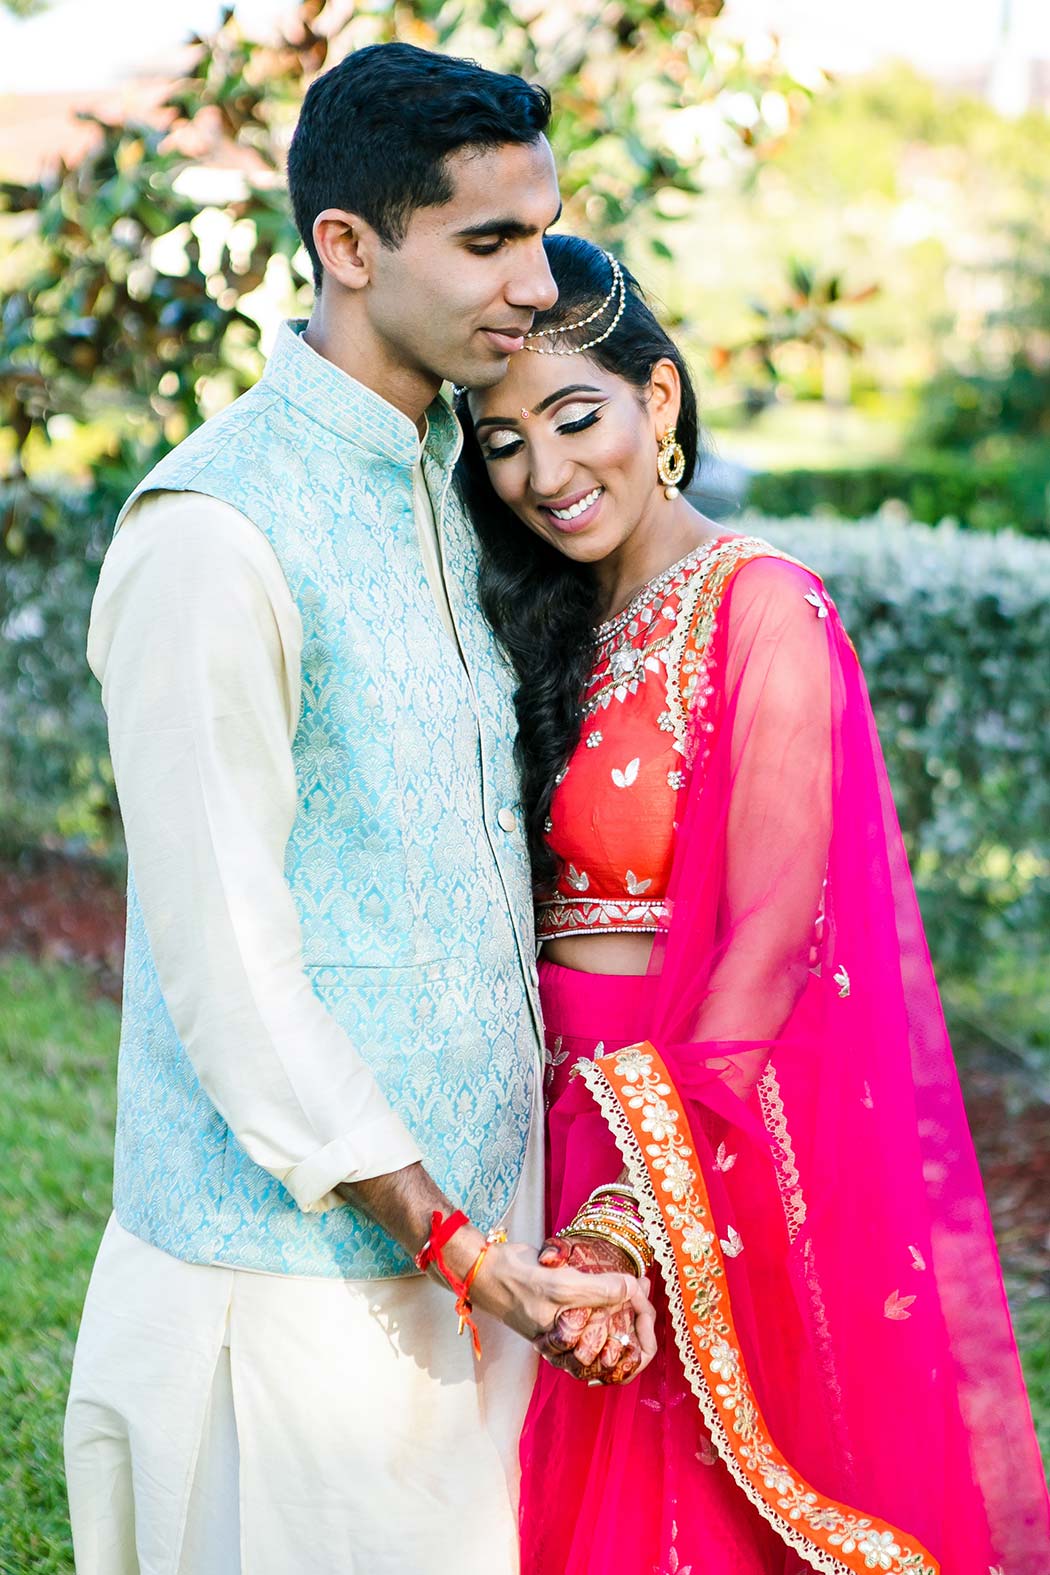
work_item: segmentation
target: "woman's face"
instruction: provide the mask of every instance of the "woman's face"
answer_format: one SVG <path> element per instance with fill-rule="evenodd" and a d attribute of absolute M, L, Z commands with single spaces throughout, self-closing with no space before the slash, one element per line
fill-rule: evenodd
<path fill-rule="evenodd" d="M 652 521 L 667 504 L 658 481 L 656 463 L 660 438 L 677 420 L 679 397 L 678 377 L 671 361 L 657 363 L 649 389 L 642 391 L 592 362 L 586 355 L 554 356 L 522 351 L 512 357 L 507 375 L 491 388 L 470 393 L 469 406 L 490 479 L 497 494 L 530 529 L 575 561 L 594 563 L 619 550 L 645 521 Z"/>

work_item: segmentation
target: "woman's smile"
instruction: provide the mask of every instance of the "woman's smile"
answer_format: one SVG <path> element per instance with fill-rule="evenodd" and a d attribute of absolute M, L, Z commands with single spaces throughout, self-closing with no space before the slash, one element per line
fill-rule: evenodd
<path fill-rule="evenodd" d="M 586 492 L 579 492 L 556 504 L 539 504 L 540 513 L 561 533 L 576 533 L 588 527 L 599 513 L 605 489 L 599 485 Z"/>

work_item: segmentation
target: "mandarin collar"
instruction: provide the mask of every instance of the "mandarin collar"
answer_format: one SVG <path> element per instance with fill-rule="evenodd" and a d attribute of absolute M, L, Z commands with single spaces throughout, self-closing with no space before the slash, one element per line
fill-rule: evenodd
<path fill-rule="evenodd" d="M 261 379 L 308 417 L 362 450 L 409 470 L 416 465 L 423 453 L 447 471 L 456 462 L 462 442 L 460 425 L 446 398 L 440 392 L 426 411 L 427 433 L 422 445 L 414 423 L 382 397 L 312 349 L 303 337 L 307 320 L 287 320 L 281 325 Z"/>

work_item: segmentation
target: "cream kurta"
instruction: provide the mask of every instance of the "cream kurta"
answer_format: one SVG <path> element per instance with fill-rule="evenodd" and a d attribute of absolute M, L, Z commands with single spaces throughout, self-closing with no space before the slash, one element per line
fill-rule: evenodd
<path fill-rule="evenodd" d="M 77 1346 L 66 1427 L 66 1462 L 78 1575 L 434 1575 L 516 1571 L 517 1439 L 534 1376 L 535 1355 L 522 1339 L 482 1317 L 483 1360 L 476 1368 L 445 1289 L 425 1279 L 352 1282 L 269 1275 L 184 1263 L 135 1238 L 111 1220 L 93 1273 Z M 151 820 L 184 826 L 195 857 L 138 882 L 164 993 L 190 994 L 197 1037 L 186 1046 L 213 1102 L 258 1138 L 301 1207 L 327 1206 L 337 1180 L 373 1176 L 414 1162 L 419 1152 L 353 1047 L 299 980 L 297 919 L 283 875 L 283 827 L 295 790 L 289 748 L 298 715 L 300 620 L 275 556 L 260 532 L 234 509 L 197 494 L 148 495 L 128 516 L 109 555 L 93 618 L 90 657 L 104 689 L 121 811 L 137 822 L 136 868 L 142 868 Z M 512 1239 L 539 1241 L 542 1234 L 542 1109 L 538 1101 L 522 1181 L 507 1220 Z M 232 968 L 185 971 L 186 940 L 201 901 L 225 916 Z M 454 636 L 429 498 L 417 463 L 414 494 L 423 560 L 445 630 Z M 340 1102 L 341 1140 L 318 1153 L 304 1114 L 331 1088 Z M 218 745 L 204 765 L 179 747 L 182 723 L 203 712 Z M 239 655 L 229 692 L 216 695 L 207 655 L 232 640 Z M 190 578 L 193 595 L 175 599 L 170 587 Z"/>

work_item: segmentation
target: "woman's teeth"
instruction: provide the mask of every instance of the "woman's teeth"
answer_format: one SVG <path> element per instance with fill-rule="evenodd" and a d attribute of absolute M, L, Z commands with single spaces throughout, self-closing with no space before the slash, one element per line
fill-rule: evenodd
<path fill-rule="evenodd" d="M 575 519 L 594 503 L 602 493 L 602 488 L 598 487 L 569 507 L 562 510 L 551 508 L 550 512 L 554 518 L 565 521 Z"/>

